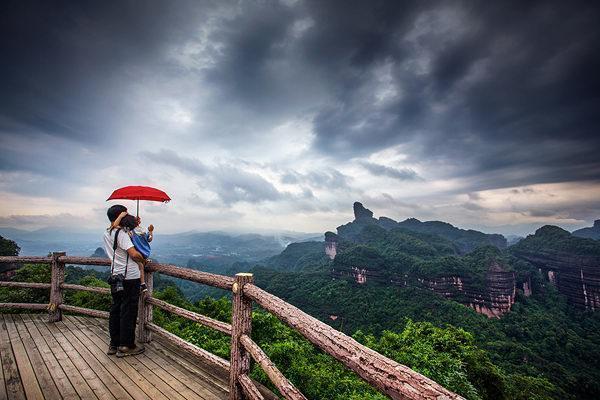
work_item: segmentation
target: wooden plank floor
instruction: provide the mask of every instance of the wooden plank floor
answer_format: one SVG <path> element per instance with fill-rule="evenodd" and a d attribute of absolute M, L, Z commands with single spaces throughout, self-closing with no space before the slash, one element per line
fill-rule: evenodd
<path fill-rule="evenodd" d="M 204 400 L 227 399 L 227 372 L 200 363 L 197 359 L 156 338 L 147 346 L 144 354 L 120 358 L 106 355 L 109 341 L 106 321 L 88 317 L 64 316 L 63 321 L 56 323 L 46 323 L 47 314 L 0 314 L 0 400 L 9 399 L 151 399 L 172 400 L 199 399 Z"/>

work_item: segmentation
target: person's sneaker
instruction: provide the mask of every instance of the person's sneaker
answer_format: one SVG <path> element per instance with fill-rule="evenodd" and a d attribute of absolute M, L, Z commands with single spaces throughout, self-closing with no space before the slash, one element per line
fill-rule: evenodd
<path fill-rule="evenodd" d="M 120 358 L 123 357 L 140 354 L 144 352 L 145 351 L 145 347 L 140 345 L 132 348 L 125 346 L 119 346 L 116 353 L 116 356 Z"/>
<path fill-rule="evenodd" d="M 118 350 L 117 346 L 109 346 L 109 349 L 107 351 L 107 355 L 112 355 L 116 354 Z"/>

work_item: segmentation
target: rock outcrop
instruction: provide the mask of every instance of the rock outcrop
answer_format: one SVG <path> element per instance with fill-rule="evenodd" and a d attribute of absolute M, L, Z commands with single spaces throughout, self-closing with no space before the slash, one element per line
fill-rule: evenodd
<path fill-rule="evenodd" d="M 349 267 L 333 266 L 330 271 L 332 277 L 337 278 L 351 278 L 354 282 L 359 284 L 372 283 L 387 283 L 386 279 L 382 275 L 379 271 L 376 271 L 364 266 L 353 266 Z"/>
<path fill-rule="evenodd" d="M 353 205 L 354 217 L 355 215 L 355 220 L 369 220 L 373 218 L 373 212 L 370 210 L 366 208 L 359 202 L 355 202 Z"/>
<path fill-rule="evenodd" d="M 572 232 L 573 235 L 576 236 L 584 238 L 588 238 L 596 240 L 600 240 L 600 220 L 595 220 L 593 226 L 591 227 L 583 228 Z"/>
<path fill-rule="evenodd" d="M 103 248 L 99 247 L 94 251 L 94 253 L 90 255 L 90 257 L 97 258 L 106 258 L 108 257 L 106 253 Z"/>
<path fill-rule="evenodd" d="M 517 257 L 529 262 L 536 267 L 549 284 L 555 285 L 559 292 L 567 297 L 568 302 L 579 308 L 590 310 L 600 310 L 600 242 L 591 239 L 578 237 L 558 227 L 548 225 L 538 229 L 534 235 L 530 235 L 516 245 L 511 247 L 511 252 Z"/>
<path fill-rule="evenodd" d="M 379 271 L 370 269 L 366 266 L 343 266 L 337 265 L 332 267 L 331 272 L 332 276 L 338 278 L 351 278 L 356 284 L 377 283 L 386 285 L 403 286 L 415 285 L 425 287 L 450 300 L 456 301 L 473 309 L 477 312 L 492 318 L 498 318 L 509 312 L 515 301 L 516 289 L 515 273 L 496 261 L 492 261 L 486 274 L 484 286 L 477 285 L 469 276 L 444 276 L 428 279 L 411 277 L 397 274 L 387 275 Z"/>
<path fill-rule="evenodd" d="M 477 312 L 487 316 L 497 318 L 509 312 L 515 300 L 516 288 L 515 273 L 507 270 L 507 268 L 496 261 L 492 261 L 485 278 L 485 286 L 479 289 L 469 277 L 452 276 L 436 278 L 429 280 L 423 280 L 423 282 L 428 288 L 449 299 L 454 300 L 474 309 Z"/>
<path fill-rule="evenodd" d="M 378 226 L 386 230 L 390 230 L 399 228 L 418 233 L 440 236 L 445 239 L 452 241 L 458 252 L 464 254 L 472 251 L 479 247 L 490 245 L 502 249 L 507 248 L 507 241 L 504 236 L 497 234 L 486 234 L 480 231 L 460 229 L 448 223 L 439 221 L 429 221 L 423 222 L 415 218 L 411 218 L 398 222 L 390 218 L 382 216 L 377 219 L 373 217 L 373 212 L 365 207 L 359 202 L 355 202 L 353 208 L 355 219 L 349 223 L 338 227 L 337 232 L 341 239 L 353 242 L 359 241 L 360 237 L 360 233 L 365 226 L 374 225 Z"/>
<path fill-rule="evenodd" d="M 559 292 L 567 297 L 568 302 L 577 307 L 593 311 L 600 309 L 600 257 L 588 256 L 579 256 L 568 253 L 553 251 L 542 252 L 536 251 L 518 250 L 514 252 L 516 256 L 525 260 L 537 267 L 549 284 L 555 285 Z"/>
<path fill-rule="evenodd" d="M 471 258 L 485 257 L 486 247 L 506 248 L 506 239 L 501 235 L 491 235 L 476 231 L 457 228 L 448 223 L 437 221 L 422 222 L 413 218 L 401 222 L 385 217 L 374 218 L 372 211 L 367 209 L 357 201 L 353 206 L 355 220 L 337 228 L 337 234 L 330 232 L 325 233 L 325 254 L 333 261 L 330 273 L 333 277 L 351 279 L 358 284 L 377 284 L 403 286 L 418 286 L 427 288 L 447 298 L 464 304 L 489 317 L 498 317 L 510 311 L 515 299 L 516 286 L 515 273 L 496 261 L 483 261 L 472 271 L 465 263 L 471 262 L 460 258 L 460 268 L 447 271 L 443 270 L 433 273 L 425 267 L 419 272 L 419 263 L 428 262 L 437 257 L 448 256 L 457 257 L 469 252 Z M 482 249 L 481 256 L 470 252 L 476 249 Z M 417 268 L 408 274 L 407 264 Z M 400 267 L 398 260 L 406 264 Z"/>
<path fill-rule="evenodd" d="M 334 233 L 329 231 L 325 233 L 325 254 L 332 260 L 334 259 L 337 253 L 337 243 L 338 245 L 337 235 Z"/>

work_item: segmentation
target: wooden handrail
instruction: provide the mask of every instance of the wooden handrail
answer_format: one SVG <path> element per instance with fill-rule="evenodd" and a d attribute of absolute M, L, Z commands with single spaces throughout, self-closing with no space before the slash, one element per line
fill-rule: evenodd
<path fill-rule="evenodd" d="M 7 263 L 23 264 L 24 263 L 47 264 L 49 264 L 53 261 L 51 257 L 27 256 L 2 256 L 0 259 L 0 263 L 4 264 Z"/>
<path fill-rule="evenodd" d="M 59 309 L 64 311 L 77 313 L 94 317 L 108 319 L 109 317 L 109 312 L 105 311 L 91 309 L 63 304 L 59 305 Z"/>
<path fill-rule="evenodd" d="M 2 281 L 0 281 L 0 287 L 17 287 L 22 288 L 43 289 L 48 289 L 52 286 L 51 285 L 50 283 L 42 283 L 24 282 Z"/>
<path fill-rule="evenodd" d="M 73 284 L 68 284 L 64 283 L 59 286 L 63 289 L 81 291 L 85 291 L 103 294 L 110 294 L 110 289 L 108 288 L 102 287 L 88 286 Z"/>
<path fill-rule="evenodd" d="M 147 326 L 151 331 L 164 337 L 186 351 L 214 365 L 226 370 L 230 370 L 230 363 L 226 360 L 211 353 L 184 340 L 170 332 L 152 323 L 148 323 Z"/>
<path fill-rule="evenodd" d="M 48 306 L 46 305 L 48 304 L 30 303 L 0 303 L 0 309 L 4 308 L 5 309 L 21 309 L 42 310 L 46 310 Z"/>
<path fill-rule="evenodd" d="M 241 343 L 247 351 L 251 354 L 253 359 L 258 363 L 282 395 L 288 400 L 307 400 L 305 396 L 284 376 L 259 346 L 246 335 L 242 335 L 240 339 Z"/>
<path fill-rule="evenodd" d="M 358 374 L 362 379 L 394 399 L 460 399 L 461 397 L 449 391 L 430 379 L 384 356 L 365 346 L 348 336 L 298 309 L 290 304 L 252 284 L 247 284 L 244 289 L 244 293 L 266 310 L 273 314 L 318 347 L 340 361 L 346 366 Z"/>
<path fill-rule="evenodd" d="M 93 257 L 78 257 L 68 256 L 64 255 L 59 258 L 60 261 L 66 264 L 79 265 L 83 265 L 106 266 L 111 266 L 111 260 L 107 258 Z"/>
<path fill-rule="evenodd" d="M 238 377 L 238 381 L 243 391 L 245 396 L 252 400 L 264 400 L 264 398 L 256 386 L 249 377 L 249 376 L 245 374 Z"/>
<path fill-rule="evenodd" d="M 261 289 L 252 283 L 252 274 L 238 274 L 235 278 L 183 268 L 168 264 L 150 263 L 146 266 L 147 281 L 150 285 L 149 295 L 144 296 L 140 302 L 140 320 L 138 336 L 149 342 L 150 332 L 156 333 L 192 354 L 212 364 L 230 371 L 230 400 L 247 398 L 254 399 L 262 398 L 248 376 L 250 355 L 256 360 L 286 399 L 306 399 L 273 364 L 268 357 L 251 338 L 251 305 L 253 301 L 301 334 L 312 343 L 341 362 L 368 383 L 394 399 L 413 399 L 418 400 L 439 399 L 462 399 L 462 397 L 447 390 L 432 380 L 378 353 L 277 297 Z M 172 305 L 151 296 L 152 272 L 159 272 L 170 276 L 233 291 L 232 325 Z M 98 288 L 64 283 L 64 264 L 91 265 L 110 265 L 110 259 L 86 257 L 68 257 L 62 253 L 53 253 L 53 257 L 0 257 L 0 263 L 44 263 L 52 265 L 52 283 L 0 282 L 0 286 L 51 289 L 50 305 L 25 303 L 0 303 L 0 308 L 34 309 L 39 310 L 49 308 L 51 321 L 53 316 L 59 320 L 61 311 L 75 312 L 96 317 L 108 318 L 108 312 L 88 309 L 62 304 L 62 289 L 83 290 L 106 294 L 111 292 L 106 288 Z M 152 323 L 152 305 L 172 313 L 202 324 L 232 336 L 231 343 L 231 363 L 190 343 Z"/>
<path fill-rule="evenodd" d="M 146 265 L 146 270 L 153 272 L 157 272 L 174 277 L 211 286 L 227 290 L 231 290 L 234 282 L 233 278 L 226 276 L 204 272 L 188 268 L 179 267 L 174 265 L 154 263 L 150 263 Z"/>
<path fill-rule="evenodd" d="M 169 312 L 211 328 L 231 336 L 231 325 L 227 323 L 220 321 L 214 319 L 188 310 L 171 304 L 159 299 L 151 297 L 149 297 L 145 300 L 149 303 Z"/>
<path fill-rule="evenodd" d="M 204 272 L 188 268 L 179 267 L 174 265 L 157 263 L 151 262 L 146 265 L 147 270 L 153 272 L 159 272 L 163 274 L 219 288 L 227 290 L 231 290 L 234 280 L 233 278 L 226 276 Z M 63 256 L 58 257 L 57 261 L 64 264 L 104 266 L 111 266 L 111 260 L 107 258 L 83 257 Z M 0 263 L 16 263 L 20 264 L 27 263 L 48 264 L 52 263 L 52 257 L 37 257 L 27 256 L 23 257 L 13 256 L 1 256 Z"/>

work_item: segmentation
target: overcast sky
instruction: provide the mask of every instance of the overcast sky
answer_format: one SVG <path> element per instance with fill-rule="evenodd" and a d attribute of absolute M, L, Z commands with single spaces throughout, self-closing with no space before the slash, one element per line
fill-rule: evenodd
<path fill-rule="evenodd" d="M 29 229 L 50 225 L 77 225 L 95 229 L 105 225 L 106 199 L 116 187 L 133 184 L 157 186 L 172 196 L 170 204 L 142 204 L 142 218 L 157 225 L 157 233 L 196 229 L 325 231 L 352 219 L 352 202 L 360 201 L 378 216 L 444 220 L 463 227 L 522 234 L 548 222 L 570 229 L 588 225 L 600 215 L 600 9 L 589 2 L 471 1 L 212 1 L 76 1 L 4 2 L 0 16 L 0 225 Z"/>

